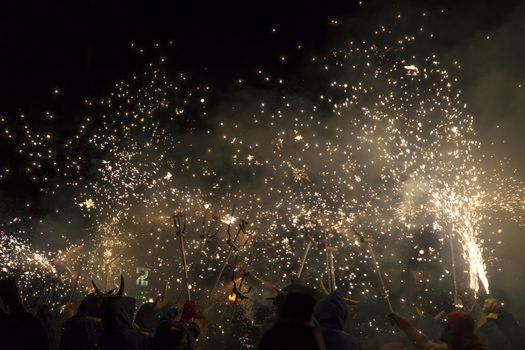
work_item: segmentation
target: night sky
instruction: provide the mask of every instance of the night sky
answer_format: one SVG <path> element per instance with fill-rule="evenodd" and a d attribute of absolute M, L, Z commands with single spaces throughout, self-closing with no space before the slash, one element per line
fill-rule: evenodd
<path fill-rule="evenodd" d="M 169 57 L 168 69 L 174 72 L 189 72 L 193 80 L 211 84 L 219 90 L 232 89 L 236 78 L 251 79 L 254 86 L 258 68 L 263 68 L 300 86 L 304 81 L 300 75 L 310 57 L 328 50 L 346 37 L 355 40 L 366 39 L 370 28 L 379 23 L 391 20 L 392 13 L 402 12 L 408 16 L 425 11 L 447 10 L 446 16 L 435 16 L 425 24 L 437 34 L 436 40 L 420 45 L 445 57 L 463 62 L 461 82 L 468 103 L 478 123 L 481 136 L 497 143 L 497 154 L 517 159 L 522 156 L 523 140 L 523 90 L 517 86 L 525 81 L 521 60 L 525 50 L 522 44 L 524 8 L 520 1 L 433 1 L 395 1 L 387 5 L 382 1 L 366 1 L 364 6 L 352 1 L 323 2 L 319 1 L 298 2 L 270 1 L 249 3 L 241 2 L 167 2 L 101 1 L 91 0 L 80 4 L 63 1 L 7 1 L 2 5 L 1 22 L 0 92 L 2 97 L 0 115 L 11 116 L 23 114 L 38 126 L 41 112 L 50 110 L 59 118 L 61 129 L 59 135 L 68 136 L 84 111 L 82 101 L 86 98 L 95 99 L 105 95 L 115 81 L 125 78 L 143 66 L 148 60 L 129 53 L 130 42 L 149 49 L 157 43 L 173 42 L 172 46 L 149 51 L 144 55 Z M 404 27 L 415 27 L 420 20 L 414 16 L 414 20 L 405 20 Z M 2 157 L 10 158 L 9 145 L 2 145 Z M 288 56 L 285 65 L 278 59 L 283 55 Z M 21 194 L 15 188 L 14 197 L 19 198 Z"/>

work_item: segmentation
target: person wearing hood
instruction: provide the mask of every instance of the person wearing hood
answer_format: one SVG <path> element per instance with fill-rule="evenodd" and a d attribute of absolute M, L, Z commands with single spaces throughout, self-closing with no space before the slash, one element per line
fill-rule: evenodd
<path fill-rule="evenodd" d="M 348 312 L 343 296 L 340 292 L 336 290 L 329 295 L 324 299 L 318 303 L 315 311 L 314 316 L 321 330 L 323 337 L 326 350 L 358 350 L 361 348 L 357 339 L 343 330 L 343 328 L 347 318 Z"/>
<path fill-rule="evenodd" d="M 59 350 L 92 350 L 96 348 L 103 330 L 100 315 L 100 300 L 95 294 L 91 293 L 84 298 L 80 304 L 75 315 L 67 320 L 63 325 L 62 330 Z"/>
<path fill-rule="evenodd" d="M 390 320 L 398 326 L 420 350 L 484 350 L 486 349 L 474 333 L 475 327 L 475 323 L 472 317 L 468 313 L 457 311 L 449 313 L 443 320 L 440 340 L 445 344 L 438 344 L 428 339 L 424 334 L 414 327 L 409 320 L 397 314 L 393 313 L 389 315 Z"/>
<path fill-rule="evenodd" d="M 185 302 L 179 322 L 178 320 L 172 319 L 164 319 L 159 325 L 153 339 L 153 350 L 191 350 L 196 348 L 196 341 L 200 334 L 200 330 L 202 325 L 202 320 L 198 320 L 195 318 L 196 314 L 196 307 L 195 302 L 190 300 Z"/>
<path fill-rule="evenodd" d="M 312 316 L 316 302 L 315 292 L 304 286 L 301 290 L 284 292 L 284 298 L 278 309 L 278 314 L 279 318 L 262 336 L 257 348 L 259 350 L 324 350 L 325 348 L 321 333 L 318 328 L 314 327 L 311 323 Z"/>
<path fill-rule="evenodd" d="M 35 315 L 41 322 L 46 332 L 47 337 L 50 349 L 57 349 L 59 344 L 59 339 L 60 335 L 59 333 L 60 327 L 55 313 L 51 309 L 50 305 L 46 303 L 39 301 L 36 306 L 36 310 Z"/>
<path fill-rule="evenodd" d="M 148 350 L 150 347 L 150 338 L 145 335 L 133 327 L 133 319 L 136 302 L 134 298 L 123 295 L 124 291 L 124 278 L 121 274 L 121 282 L 116 294 L 113 294 L 114 289 L 103 294 L 92 280 L 95 293 L 101 302 L 100 311 L 103 329 L 100 341 L 100 349 L 105 350 Z"/>
<path fill-rule="evenodd" d="M 154 334 L 157 327 L 161 320 L 161 310 L 157 306 L 157 302 L 150 302 L 142 304 L 138 310 L 134 321 L 137 327 L 144 333 L 150 336 Z"/>
<path fill-rule="evenodd" d="M 149 338 L 148 336 L 133 328 L 133 317 L 135 306 L 135 299 L 127 296 L 109 297 L 102 301 L 101 310 L 101 314 L 103 329 L 100 342 L 100 348 L 104 350 L 112 350 L 116 349 L 123 350 L 145 350 L 149 349 Z"/>

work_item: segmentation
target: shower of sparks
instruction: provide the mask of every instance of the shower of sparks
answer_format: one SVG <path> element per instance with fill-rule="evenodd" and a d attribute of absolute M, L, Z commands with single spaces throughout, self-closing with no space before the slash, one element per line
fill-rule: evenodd
<path fill-rule="evenodd" d="M 414 232 L 429 227 L 440 243 L 427 249 L 409 242 L 418 253 L 416 259 L 442 262 L 441 280 L 448 280 L 450 268 L 439 259 L 445 237 L 452 236 L 461 252 L 467 274 L 459 274 L 465 289 L 490 291 L 485 256 L 492 238 L 483 232 L 492 232 L 503 216 L 523 225 L 525 197 L 522 182 L 504 174 L 505 165 L 492 172 L 483 168 L 485 157 L 473 127 L 473 122 L 455 86 L 460 71 L 457 64 L 441 64 L 436 54 L 421 58 L 411 48 L 415 35 L 393 40 L 383 27 L 368 42 L 352 43 L 310 63 L 324 77 L 316 82 L 322 92 L 312 100 L 297 96 L 261 70 L 260 79 L 277 89 L 233 102 L 229 114 L 224 107 L 212 117 L 207 104 L 214 92 L 210 85 L 192 86 L 186 73 L 168 77 L 163 68 L 164 59 L 150 65 L 146 71 L 116 83 L 107 99 L 85 102 L 89 112 L 70 141 L 58 146 L 49 132 L 36 132 L 22 114 L 19 153 L 25 156 L 28 177 L 41 184 L 42 192 L 50 198 L 61 194 L 63 186 L 73 193 L 71 203 L 90 224 L 82 241 L 69 243 L 73 234 L 66 226 L 60 233 L 65 251 L 72 248 L 76 254 L 62 254 L 62 263 L 72 271 L 81 263 L 83 267 L 82 289 L 88 286 L 91 277 L 110 285 L 122 270 L 130 276 L 138 263 L 149 266 L 159 282 L 169 280 L 182 290 L 182 277 L 171 216 L 177 211 L 186 213 L 188 261 L 199 259 L 189 278 L 194 295 L 204 298 L 229 251 L 227 226 L 234 236 L 242 219 L 248 222 L 247 232 L 240 233 L 230 264 L 235 259 L 254 271 L 260 279 L 281 287 L 289 283 L 306 245 L 305 233 L 311 234 L 316 244 L 302 273 L 307 284 L 315 285 L 326 270 L 322 236 L 331 239 L 338 288 L 362 300 L 382 298 L 370 257 L 352 227 L 357 226 L 375 245 L 377 260 L 405 269 L 407 253 L 399 247 L 412 240 Z M 2 235 L 0 256 L 4 274 L 20 269 L 36 280 L 45 275 L 57 274 L 44 255 L 52 253 L 36 253 L 12 236 Z M 226 272 L 212 300 L 223 305 L 231 294 L 230 272 Z M 205 245 L 199 235 L 213 220 L 219 233 Z M 253 291 L 248 300 L 272 293 L 262 287 Z M 14 132 L 6 125 L 3 135 L 10 141 Z M 9 176 L 10 168 L 3 168 L 0 179 Z M 5 232 L 15 224 L 8 222 L 2 226 Z M 373 43 L 391 41 L 389 46 Z M 237 301 L 239 309 L 248 303 Z"/>

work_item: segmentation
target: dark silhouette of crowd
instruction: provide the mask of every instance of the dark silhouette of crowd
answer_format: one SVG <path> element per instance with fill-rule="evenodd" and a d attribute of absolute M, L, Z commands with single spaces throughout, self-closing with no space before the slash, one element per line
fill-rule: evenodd
<path fill-rule="evenodd" d="M 204 324 L 203 317 L 197 317 L 196 303 L 187 300 L 181 308 L 167 301 L 164 295 L 151 302 L 143 303 L 136 312 L 136 299 L 125 295 L 125 282 L 122 276 L 119 287 L 106 292 L 101 291 L 93 281 L 93 292 L 84 297 L 75 311 L 70 305 L 66 310 L 72 313 L 59 327 L 61 334 L 55 334 L 55 326 L 51 320 L 49 308 L 42 302 L 34 315 L 24 308 L 16 280 L 12 277 L 0 280 L 0 349 L 86 350 L 99 349 L 140 350 L 175 349 L 197 349 L 199 335 Z M 261 332 L 258 340 L 254 340 L 253 348 L 264 350 L 284 349 L 289 350 L 363 350 L 358 338 L 346 332 L 349 310 L 342 293 L 336 290 L 323 298 L 314 290 L 297 282 L 278 291 L 274 299 L 275 314 Z M 495 298 L 486 298 L 482 306 L 476 322 L 468 312 L 454 311 L 444 315 L 440 325 L 434 326 L 438 319 L 432 318 L 428 324 L 434 324 L 433 331 L 422 322 L 414 322 L 396 313 L 387 316 L 394 328 L 400 331 L 391 339 L 383 343 L 378 350 L 406 350 L 410 349 L 433 350 L 516 350 L 525 349 L 525 333 L 513 316 Z M 215 349 L 212 342 L 206 348 Z"/>

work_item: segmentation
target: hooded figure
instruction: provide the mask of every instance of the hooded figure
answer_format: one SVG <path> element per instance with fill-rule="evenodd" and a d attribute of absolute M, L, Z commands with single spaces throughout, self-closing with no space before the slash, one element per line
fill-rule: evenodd
<path fill-rule="evenodd" d="M 119 298 L 111 297 L 103 300 L 101 307 L 101 313 L 103 329 L 100 345 L 103 350 L 115 349 L 124 350 L 140 350 L 149 349 L 149 338 L 144 334 L 133 328 L 132 323 L 135 305 L 135 299 L 127 296 L 123 296 Z"/>
<path fill-rule="evenodd" d="M 133 328 L 132 322 L 135 309 L 135 299 L 124 295 L 124 279 L 121 274 L 121 283 L 116 294 L 112 295 L 113 290 L 103 294 L 92 280 L 92 283 L 96 294 L 102 302 L 100 307 L 103 330 L 100 341 L 100 348 L 104 350 L 140 350 L 149 349 L 149 338 L 145 335 Z"/>
<path fill-rule="evenodd" d="M 196 306 L 194 301 L 186 301 L 183 308 L 180 320 L 171 319 L 163 320 L 159 325 L 153 339 L 153 346 L 154 350 L 190 350 L 195 348 L 195 344 L 200 332 L 200 327 L 195 319 L 196 311 Z"/>
<path fill-rule="evenodd" d="M 135 324 L 145 333 L 154 334 L 157 327 L 161 320 L 161 312 L 157 306 L 157 302 L 153 303 L 149 302 L 150 303 L 144 303 L 139 309 L 135 317 Z"/>
<path fill-rule="evenodd" d="M 175 320 L 165 320 L 160 323 L 153 339 L 153 350 L 190 350 L 195 348 L 195 343 L 200 331 L 198 327 L 194 324 L 186 325 Z"/>
<path fill-rule="evenodd" d="M 63 325 L 59 350 L 91 350 L 96 348 L 102 333 L 102 325 L 100 317 L 100 307 L 99 309 L 100 299 L 94 294 L 88 294 L 82 301 L 78 308 L 76 315 L 68 319 Z"/>
<path fill-rule="evenodd" d="M 317 321 L 322 333 L 326 350 L 357 350 L 361 348 L 356 338 L 343 331 L 343 328 L 347 318 L 347 307 L 344 301 L 343 295 L 338 291 L 335 291 L 318 303 L 314 316 Z"/>
<path fill-rule="evenodd" d="M 311 325 L 312 314 L 316 303 L 315 291 L 308 292 L 304 286 L 305 292 L 297 291 L 291 291 L 286 293 L 283 301 L 278 310 L 279 318 L 262 336 L 257 349 L 260 350 L 325 350 L 322 336 L 317 328 Z"/>

